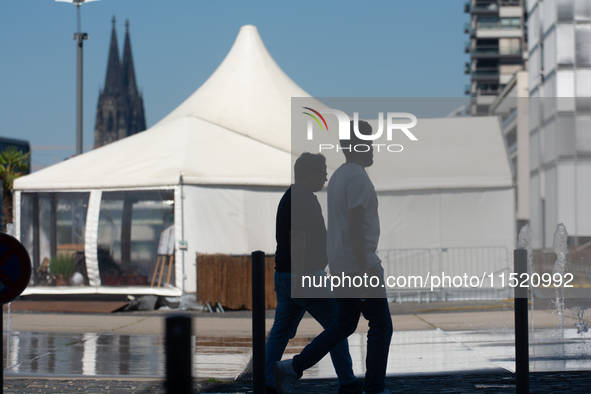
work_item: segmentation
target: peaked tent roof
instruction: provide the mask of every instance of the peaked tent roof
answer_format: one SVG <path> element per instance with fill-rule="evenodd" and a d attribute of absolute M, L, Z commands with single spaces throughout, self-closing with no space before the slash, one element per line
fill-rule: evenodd
<path fill-rule="evenodd" d="M 221 64 L 205 83 L 185 101 L 157 124 L 159 126 L 186 116 L 197 117 L 278 148 L 290 153 L 291 141 L 291 97 L 311 97 L 284 73 L 268 52 L 255 26 L 247 25 L 242 27 L 232 48 Z"/>

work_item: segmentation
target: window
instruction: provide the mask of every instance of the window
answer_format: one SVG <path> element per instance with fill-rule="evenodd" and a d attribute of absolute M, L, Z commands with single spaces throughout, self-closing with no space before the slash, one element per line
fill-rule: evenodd
<path fill-rule="evenodd" d="M 112 286 L 131 285 L 150 285 L 159 253 L 159 244 L 162 233 L 174 225 L 174 193 L 170 190 L 147 190 L 145 191 L 131 191 L 103 192 L 102 197 L 99 218 L 98 235 L 98 262 L 102 285 Z M 169 283 L 174 286 L 174 268 Z M 166 282 L 166 271 L 164 275 Z"/>
<path fill-rule="evenodd" d="M 520 27 L 521 21 L 519 17 L 504 17 L 500 19 L 502 29 L 519 29 Z"/>

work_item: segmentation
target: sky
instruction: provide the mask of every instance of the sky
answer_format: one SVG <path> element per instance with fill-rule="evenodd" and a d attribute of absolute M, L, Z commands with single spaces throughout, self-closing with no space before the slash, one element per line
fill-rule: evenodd
<path fill-rule="evenodd" d="M 118 42 L 121 53 L 125 31 L 125 20 L 129 19 L 132 48 L 137 82 L 143 94 L 147 125 L 152 126 L 183 102 L 212 74 L 231 48 L 241 26 L 251 24 L 256 26 L 270 54 L 291 79 L 311 95 L 318 97 L 463 97 L 464 85 L 470 82 L 463 70 L 468 57 L 463 50 L 467 38 L 462 29 L 469 17 L 463 11 L 463 0 L 326 0 L 319 1 L 235 0 L 101 0 L 82 5 L 82 31 L 88 33 L 90 39 L 84 42 L 84 151 L 91 149 L 94 143 L 94 126 L 99 89 L 104 86 L 113 15 L 115 15 Z M 50 0 L 1 0 L 0 5 L 0 137 L 27 140 L 33 148 L 32 169 L 39 169 L 74 154 L 76 141 L 76 45 L 72 38 L 77 26 L 75 5 Z"/>

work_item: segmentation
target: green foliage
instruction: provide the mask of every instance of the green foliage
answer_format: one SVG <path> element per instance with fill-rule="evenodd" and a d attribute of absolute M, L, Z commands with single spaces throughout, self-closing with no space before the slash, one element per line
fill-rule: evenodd
<path fill-rule="evenodd" d="M 14 180 L 22 175 L 27 171 L 30 152 L 25 154 L 14 146 L 8 146 L 5 150 L 0 153 L 0 180 L 2 180 L 4 189 L 7 190 L 12 190 Z"/>
<path fill-rule="evenodd" d="M 51 259 L 49 265 L 49 269 L 52 274 L 56 276 L 61 276 L 64 278 L 69 278 L 73 274 L 75 269 L 72 258 L 66 255 L 61 254 L 56 256 Z"/>

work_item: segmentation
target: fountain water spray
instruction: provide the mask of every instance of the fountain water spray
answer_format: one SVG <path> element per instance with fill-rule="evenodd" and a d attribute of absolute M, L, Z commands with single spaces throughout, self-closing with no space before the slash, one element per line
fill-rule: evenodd
<path fill-rule="evenodd" d="M 578 321 L 579 322 L 574 325 L 577 329 L 577 334 L 580 334 L 588 332 L 589 328 L 588 324 L 585 320 L 584 317 L 584 313 L 587 309 L 584 307 L 578 307 L 575 309 Z"/>
<path fill-rule="evenodd" d="M 528 223 L 520 229 L 518 237 L 518 248 L 522 248 L 527 250 L 527 262 L 528 272 L 530 279 L 534 272 L 533 261 L 533 255 L 531 246 L 532 234 L 533 233 Z M 533 335 L 534 327 L 534 302 L 533 289 L 529 287 L 529 298 L 531 307 L 531 325 L 530 329 Z"/>
<path fill-rule="evenodd" d="M 552 278 L 555 274 L 559 274 L 563 279 L 566 272 L 566 254 L 568 253 L 567 242 L 568 234 L 564 225 L 560 222 L 557 226 L 554 236 L 553 250 L 557 256 L 557 259 L 553 267 Z M 564 288 L 561 280 L 561 287 L 555 287 L 556 297 L 556 311 L 559 317 L 559 328 L 561 331 L 562 338 L 564 338 Z"/>

